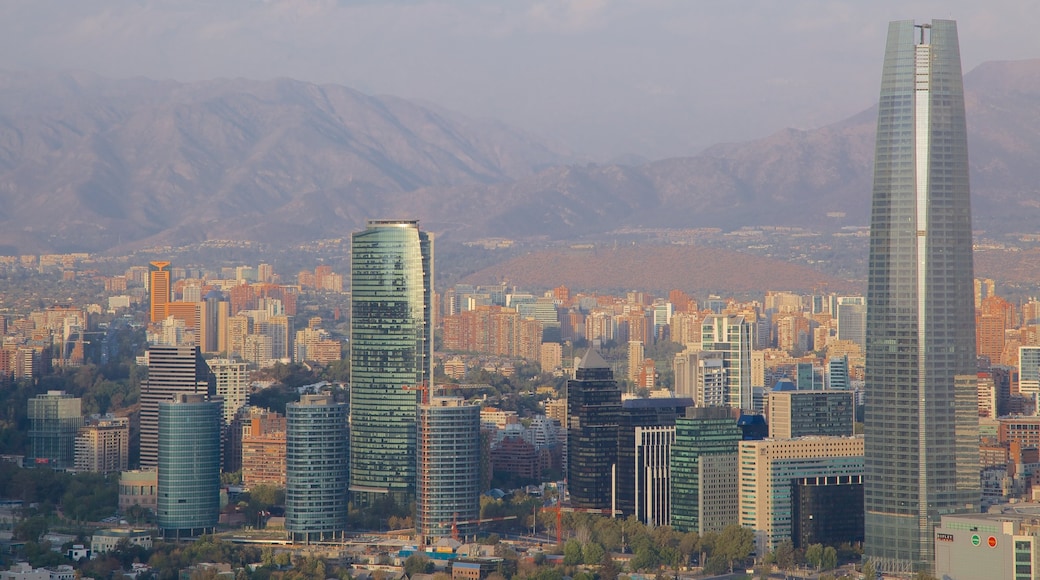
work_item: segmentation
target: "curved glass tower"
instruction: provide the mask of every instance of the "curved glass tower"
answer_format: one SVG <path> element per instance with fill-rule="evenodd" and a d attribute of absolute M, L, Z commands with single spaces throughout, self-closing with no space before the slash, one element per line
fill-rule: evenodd
<path fill-rule="evenodd" d="M 158 474 L 157 523 L 161 535 L 174 538 L 189 537 L 212 532 L 218 522 L 219 512 L 220 468 L 221 451 L 220 444 L 222 402 L 200 394 L 178 394 L 168 401 L 158 403 Z"/>
<path fill-rule="evenodd" d="M 865 455 L 865 554 L 881 571 L 930 571 L 934 558 L 934 529 L 943 514 L 979 509 L 980 497 L 978 464 L 972 242 L 964 100 L 956 24 L 952 21 L 938 20 L 920 26 L 906 20 L 890 24 L 883 70 L 876 145 L 867 296 Z"/>
<path fill-rule="evenodd" d="M 336 402 L 328 395 L 303 395 L 298 403 L 289 403 L 286 407 L 286 530 L 293 541 L 320 541 L 341 537 L 346 528 L 347 512 L 347 413 L 345 404 Z"/>
<path fill-rule="evenodd" d="M 352 235 L 351 282 L 351 312 L 350 489 L 356 504 L 364 506 L 388 494 L 400 505 L 407 505 L 415 496 L 416 474 L 416 417 L 420 388 L 432 375 L 432 315 L 431 307 L 433 264 L 432 236 L 419 230 L 417 220 L 369 220 L 366 230 Z"/>

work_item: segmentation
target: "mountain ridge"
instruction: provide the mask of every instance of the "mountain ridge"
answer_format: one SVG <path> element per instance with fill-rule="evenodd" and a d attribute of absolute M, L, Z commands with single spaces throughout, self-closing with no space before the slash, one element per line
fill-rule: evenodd
<path fill-rule="evenodd" d="M 876 107 L 815 130 L 784 129 L 757 140 L 713 145 L 696 156 L 653 161 L 639 165 L 580 163 L 575 155 L 518 129 L 395 97 L 366 95 L 350 88 L 291 80 L 219 79 L 194 83 L 132 79 L 113 81 L 89 73 L 33 74 L 0 71 L 0 212 L 0 252 L 134 249 L 142 246 L 230 238 L 285 242 L 346 235 L 372 217 L 418 217 L 430 231 L 461 241 L 489 237 L 528 239 L 579 239 L 629 227 L 685 228 L 784 225 L 831 229 L 868 223 Z M 1040 61 L 986 62 L 965 75 L 975 227 L 995 235 L 1034 230 L 1040 215 L 1040 173 L 1034 162 L 1040 147 Z"/>

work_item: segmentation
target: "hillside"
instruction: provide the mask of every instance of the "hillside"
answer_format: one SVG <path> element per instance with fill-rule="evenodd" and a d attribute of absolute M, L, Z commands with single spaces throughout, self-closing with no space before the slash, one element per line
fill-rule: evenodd
<path fill-rule="evenodd" d="M 727 230 L 746 225 L 786 225 L 826 229 L 868 222 L 875 113 L 872 109 L 831 125 L 810 131 L 788 129 L 756 141 L 717 145 L 694 157 L 667 159 L 637 166 L 574 164 L 574 157 L 518 130 L 392 97 L 372 97 L 347 88 L 283 80 L 265 82 L 229 79 L 188 84 L 140 79 L 114 81 L 83 74 L 33 75 L 0 72 L 0 252 L 125 249 L 164 243 L 182 244 L 206 239 L 239 238 L 279 243 L 345 235 L 373 217 L 415 217 L 425 228 L 456 240 L 496 237 L 571 240 L 624 228 L 717 227 Z M 1040 82 L 1040 60 L 986 63 L 965 76 L 975 227 L 990 237 L 1035 230 L 1040 220 Z"/>
<path fill-rule="evenodd" d="M 822 274 L 807 267 L 743 253 L 714 248 L 687 246 L 625 246 L 617 248 L 601 248 L 539 251 L 531 253 L 482 270 L 467 277 L 463 282 L 475 284 L 509 283 L 528 288 L 551 288 L 561 284 L 575 290 L 623 291 L 632 289 L 647 290 L 664 294 L 673 289 L 702 293 L 715 292 L 725 295 L 761 292 L 765 289 L 811 292 L 859 292 L 863 291 L 852 284 Z"/>

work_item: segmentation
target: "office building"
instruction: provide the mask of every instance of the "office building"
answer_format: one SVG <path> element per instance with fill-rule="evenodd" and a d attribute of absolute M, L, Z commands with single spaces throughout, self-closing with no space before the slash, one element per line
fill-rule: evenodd
<path fill-rule="evenodd" d="M 1020 346 L 1018 367 L 1019 375 L 1018 390 L 1020 394 L 1032 397 L 1034 405 L 1040 406 L 1040 346 Z"/>
<path fill-rule="evenodd" d="M 595 350 L 589 349 L 577 365 L 574 379 L 567 381 L 567 394 L 568 436 L 567 440 L 568 484 L 572 507 L 605 509 L 612 507 L 613 476 L 618 452 L 618 427 L 621 411 L 621 394 L 610 367 Z"/>
<path fill-rule="evenodd" d="M 644 360 L 644 346 L 642 341 L 638 340 L 630 340 L 628 343 L 628 361 L 627 359 L 628 378 L 630 382 L 637 384 L 639 380 L 642 369 L 642 364 Z"/>
<path fill-rule="evenodd" d="M 130 418 L 107 415 L 81 428 L 76 436 L 75 447 L 75 471 L 105 474 L 124 471 L 128 469 L 130 426 Z"/>
<path fill-rule="evenodd" d="M 822 376 L 812 362 L 798 362 L 796 368 L 796 381 L 797 389 L 803 391 L 810 391 L 822 389 L 823 385 Z"/>
<path fill-rule="evenodd" d="M 74 468 L 76 435 L 83 424 L 81 412 L 81 400 L 63 391 L 52 391 L 28 399 L 28 409 L 30 451 L 26 461 L 28 466 L 48 467 L 61 470 Z"/>
<path fill-rule="evenodd" d="M 618 429 L 618 448 L 615 492 L 615 505 L 624 517 L 635 516 L 639 521 L 652 526 L 668 525 L 670 520 L 671 486 L 669 468 L 669 459 L 675 436 L 675 422 L 694 402 L 688 398 L 654 397 L 650 398 L 629 398 L 623 400 Z"/>
<path fill-rule="evenodd" d="M 698 351 L 686 350 L 676 354 L 673 363 L 675 396 L 692 398 L 696 407 L 727 406 L 728 376 L 723 353 L 719 351 Z"/>
<path fill-rule="evenodd" d="M 152 261 L 149 266 L 150 323 L 159 323 L 167 318 L 167 306 L 171 301 L 171 281 L 170 262 L 164 261 Z"/>
<path fill-rule="evenodd" d="M 849 363 L 848 354 L 836 356 L 828 360 L 827 373 L 827 388 L 833 390 L 848 390 L 851 388 L 849 372 Z"/>
<path fill-rule="evenodd" d="M 419 406 L 418 489 L 416 507 L 416 525 L 419 536 L 424 540 L 456 536 L 462 538 L 476 534 L 480 511 L 480 406 L 467 403 L 459 397 L 434 397 Z"/>
<path fill-rule="evenodd" d="M 742 434 L 733 417 L 731 409 L 724 407 L 687 409 L 686 416 L 676 418 L 675 435 L 670 461 L 671 481 L 671 524 L 677 531 L 698 533 L 718 532 L 739 519 L 738 448 Z"/>
<path fill-rule="evenodd" d="M 757 441 L 742 441 L 739 445 L 739 462 L 740 524 L 755 531 L 758 553 L 768 553 L 785 540 L 793 540 L 794 493 L 795 481 L 804 478 L 836 478 L 840 481 L 851 481 L 863 475 L 864 441 L 862 437 L 805 437 L 797 439 L 769 439 Z"/>
<path fill-rule="evenodd" d="M 943 514 L 978 510 L 981 498 L 978 464 L 978 432 L 972 238 L 964 100 L 956 23 L 947 19 L 919 25 L 910 20 L 890 23 L 882 76 L 876 147 L 869 258 L 865 379 L 865 555 L 879 570 L 898 572 L 931 571 L 934 561 L 934 529 Z"/>
<path fill-rule="evenodd" d="M 722 353 L 723 367 L 726 372 L 726 388 L 724 405 L 735 408 L 748 410 L 753 408 L 751 384 L 751 355 L 753 340 L 753 326 L 741 315 L 712 315 L 705 318 L 702 324 L 702 351 L 718 351 Z"/>
<path fill-rule="evenodd" d="M 839 297 L 837 308 L 837 339 L 853 342 L 864 349 L 866 344 L 866 325 L 867 307 L 863 297 Z"/>
<path fill-rule="evenodd" d="M 792 541 L 796 549 L 805 549 L 815 543 L 828 546 L 855 545 L 863 542 L 864 526 L 864 515 L 862 475 L 796 477 L 792 482 Z"/>
<path fill-rule="evenodd" d="M 406 505 L 414 499 L 416 483 L 416 409 L 420 390 L 432 377 L 432 330 L 433 236 L 419 230 L 417 221 L 369 220 L 366 230 L 352 235 L 352 275 L 350 343 L 351 373 L 350 489 L 358 506 L 368 505 L 389 493 L 398 505 Z"/>
<path fill-rule="evenodd" d="M 775 439 L 786 439 L 812 435 L 841 437 L 853 435 L 855 407 L 853 391 L 797 391 L 771 391 L 768 395 L 768 419 L 770 436 Z"/>
<path fill-rule="evenodd" d="M 320 541 L 341 537 L 346 529 L 348 469 L 348 436 L 347 405 L 335 402 L 329 395 L 302 395 L 300 401 L 286 405 L 286 530 L 289 538 L 298 542 Z"/>
<path fill-rule="evenodd" d="M 146 353 L 148 368 L 148 377 L 141 383 L 140 406 L 140 465 L 142 469 L 154 469 L 158 464 L 158 406 L 161 401 L 168 401 L 178 394 L 196 394 L 215 396 L 215 380 L 197 346 L 179 346 L 151 345 Z"/>
<path fill-rule="evenodd" d="M 218 521 L 219 507 L 221 444 L 221 403 L 204 394 L 177 394 L 170 399 L 158 403 L 157 525 L 160 535 L 167 538 L 193 537 L 213 531 Z"/>

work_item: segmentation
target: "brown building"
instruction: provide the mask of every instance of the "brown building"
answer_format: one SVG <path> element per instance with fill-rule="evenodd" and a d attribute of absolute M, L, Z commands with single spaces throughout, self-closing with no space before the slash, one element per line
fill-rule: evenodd
<path fill-rule="evenodd" d="M 124 512 L 132 506 L 137 505 L 155 512 L 157 505 L 157 471 L 153 470 L 135 470 L 121 472 L 119 483 L 119 509 Z"/>
<path fill-rule="evenodd" d="M 248 426 L 243 431 L 241 444 L 242 450 L 242 480 L 244 486 L 249 487 L 264 484 L 282 488 L 286 487 L 286 418 L 278 413 L 261 411 L 250 415 Z"/>
<path fill-rule="evenodd" d="M 1012 442 L 1017 442 L 1026 448 L 1031 447 L 1035 448 L 1040 447 L 1040 417 L 1032 416 L 1024 417 L 1010 417 L 998 419 L 998 442 L 1005 444 Z"/>

